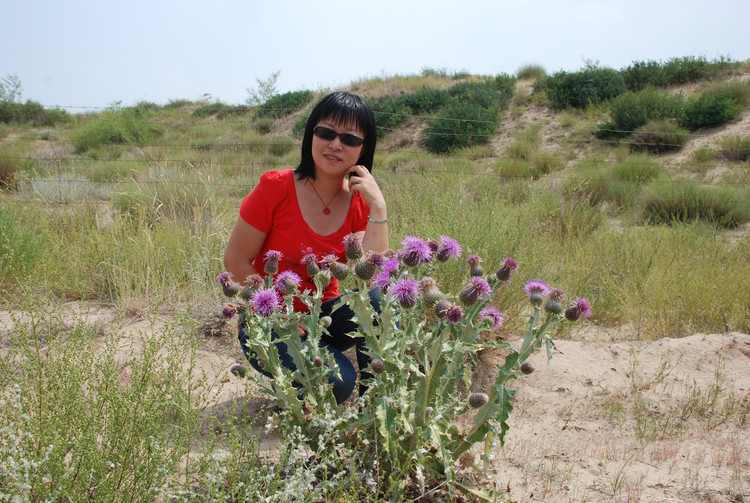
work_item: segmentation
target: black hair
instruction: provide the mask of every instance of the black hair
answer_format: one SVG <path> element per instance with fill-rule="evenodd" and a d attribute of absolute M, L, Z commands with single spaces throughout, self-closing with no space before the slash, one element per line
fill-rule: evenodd
<path fill-rule="evenodd" d="M 334 122 L 356 125 L 364 135 L 363 149 L 357 163 L 364 166 L 371 172 L 372 168 L 377 138 L 377 131 L 373 111 L 362 98 L 345 91 L 331 93 L 324 97 L 315 107 L 311 113 L 305 129 L 301 150 L 301 162 L 294 172 L 301 179 L 306 177 L 315 178 L 315 166 L 312 153 L 313 130 L 320 121 L 328 119 Z"/>

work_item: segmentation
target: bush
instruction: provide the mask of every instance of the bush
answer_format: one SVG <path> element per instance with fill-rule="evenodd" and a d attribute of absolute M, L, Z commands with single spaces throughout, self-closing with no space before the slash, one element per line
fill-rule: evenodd
<path fill-rule="evenodd" d="M 141 109 L 126 108 L 122 110 L 105 112 L 96 120 L 74 135 L 72 141 L 75 148 L 78 153 L 87 151 L 103 145 L 123 144 L 142 145 L 154 140 L 162 134 L 163 130 L 160 126 L 149 121 L 151 114 Z"/>
<path fill-rule="evenodd" d="M 719 93 L 710 93 L 691 98 L 687 101 L 679 121 L 681 126 L 691 131 L 706 127 L 713 127 L 722 125 L 737 117 L 743 109 L 731 99 L 733 98 L 727 94 Z"/>
<path fill-rule="evenodd" d="M 603 138 L 626 136 L 634 132 L 650 120 L 658 120 L 679 117 L 682 109 L 682 98 L 654 88 L 648 88 L 637 93 L 627 92 L 611 100 L 608 106 L 610 118 L 609 122 L 598 125 L 596 133 L 596 137 Z"/>
<path fill-rule="evenodd" d="M 636 62 L 621 71 L 627 87 L 630 91 L 638 91 L 650 86 L 659 87 L 682 84 L 708 79 L 727 73 L 738 66 L 737 62 L 732 62 L 729 58 L 721 57 L 717 60 L 708 61 L 704 58 L 689 57 L 673 58 L 664 63 L 654 61 Z"/>
<path fill-rule="evenodd" d="M 373 100 L 368 100 L 374 114 L 378 136 L 381 137 L 387 132 L 395 128 L 403 122 L 411 112 L 407 106 L 395 98 L 387 98 L 381 101 Z"/>
<path fill-rule="evenodd" d="M 453 97 L 437 115 L 434 119 L 428 120 L 425 145 L 429 151 L 436 153 L 446 153 L 473 145 L 487 143 L 495 133 L 498 126 L 499 112 L 497 108 L 485 108 Z"/>
<path fill-rule="evenodd" d="M 257 117 L 264 117 L 280 118 L 291 114 L 302 109 L 311 102 L 314 96 L 313 91 L 293 91 L 273 96 L 257 109 Z"/>
<path fill-rule="evenodd" d="M 417 115 L 426 114 L 430 114 L 436 111 L 445 104 L 448 98 L 448 92 L 439 89 L 426 86 L 410 93 L 405 93 L 394 100 L 405 107 L 413 114 Z"/>
<path fill-rule="evenodd" d="M 57 108 L 46 109 L 43 105 L 28 99 L 24 104 L 4 101 L 0 101 L 0 122 L 9 123 L 13 122 L 18 123 L 31 123 L 37 127 L 52 126 L 67 121 L 69 117 L 68 113 L 64 110 Z"/>
<path fill-rule="evenodd" d="M 747 161 L 750 157 L 750 137 L 734 134 L 721 138 L 718 143 L 721 148 L 720 151 L 723 157 L 731 161 Z"/>
<path fill-rule="evenodd" d="M 571 107 L 578 108 L 584 108 L 589 105 L 603 102 L 616 97 L 625 92 L 625 84 L 622 76 L 616 70 L 603 68 L 593 68 L 574 73 L 559 72 L 539 83 L 539 89 L 545 88 L 552 107 L 558 109 Z M 537 88 L 535 83 L 535 92 Z"/>
<path fill-rule="evenodd" d="M 667 119 L 651 120 L 636 131 L 630 143 L 631 150 L 640 151 L 648 151 L 657 154 L 681 149 L 687 142 L 689 138 L 688 131 L 677 125 L 674 121 Z"/>
<path fill-rule="evenodd" d="M 750 221 L 750 199 L 747 195 L 732 187 L 720 186 L 700 186 L 692 181 L 677 181 L 672 183 L 656 182 L 648 187 L 644 195 L 642 203 L 645 221 L 654 224 L 663 224 L 688 223 L 701 220 L 719 228 L 734 228 Z"/>
<path fill-rule="evenodd" d="M 191 115 L 195 117 L 202 118 L 208 117 L 214 115 L 218 113 L 228 105 L 219 102 L 215 102 L 200 106 L 193 111 Z"/>

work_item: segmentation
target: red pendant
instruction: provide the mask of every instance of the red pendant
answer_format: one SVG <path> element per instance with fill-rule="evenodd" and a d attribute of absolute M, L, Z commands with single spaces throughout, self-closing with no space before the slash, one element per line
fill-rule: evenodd
<path fill-rule="evenodd" d="M 326 207 L 326 208 L 323 209 L 323 213 L 326 214 L 330 214 L 330 209 Z"/>

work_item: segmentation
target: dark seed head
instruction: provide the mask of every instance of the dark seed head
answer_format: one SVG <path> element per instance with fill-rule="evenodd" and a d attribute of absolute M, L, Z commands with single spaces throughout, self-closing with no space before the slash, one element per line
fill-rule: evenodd
<path fill-rule="evenodd" d="M 575 321 L 579 318 L 580 314 L 579 311 L 576 306 L 570 306 L 572 307 L 568 307 L 565 311 L 565 317 L 570 321 Z"/>
<path fill-rule="evenodd" d="M 534 372 L 535 368 L 535 367 L 532 362 L 526 361 L 520 367 L 522 373 L 526 375 L 528 375 Z"/>
<path fill-rule="evenodd" d="M 243 378 L 246 376 L 246 369 L 244 366 L 237 364 L 238 365 L 234 365 L 230 368 L 230 372 L 234 375 L 238 377 Z"/>
<path fill-rule="evenodd" d="M 374 359 L 371 363 L 371 367 L 373 371 L 377 374 L 382 374 L 385 370 L 385 363 L 380 359 Z"/>
<path fill-rule="evenodd" d="M 316 367 L 320 367 L 323 365 L 323 361 L 321 357 L 317 356 L 313 359 L 313 365 Z"/>
<path fill-rule="evenodd" d="M 483 406 L 488 403 L 489 399 L 488 395 L 484 393 L 473 393 L 469 398 L 469 403 L 472 408 L 479 408 Z"/>

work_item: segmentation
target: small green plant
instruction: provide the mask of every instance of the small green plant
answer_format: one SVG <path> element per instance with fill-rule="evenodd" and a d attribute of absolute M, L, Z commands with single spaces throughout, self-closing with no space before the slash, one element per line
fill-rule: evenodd
<path fill-rule="evenodd" d="M 436 117 L 427 121 L 425 145 L 430 152 L 437 153 L 448 153 L 455 150 L 478 144 L 487 144 L 498 128 L 499 111 L 496 107 L 489 109 L 473 104 L 453 99 L 437 113 Z"/>
<path fill-rule="evenodd" d="M 110 110 L 102 114 L 81 130 L 74 134 L 72 142 L 77 152 L 82 153 L 106 145 L 141 145 L 153 141 L 163 133 L 163 127 L 151 121 L 152 113 L 147 110 L 132 108 L 127 108 L 120 110 Z"/>
<path fill-rule="evenodd" d="M 680 116 L 683 104 L 681 96 L 672 95 L 665 91 L 648 88 L 638 92 L 627 92 L 611 100 L 608 105 L 610 121 L 598 125 L 596 135 L 600 138 L 621 137 L 630 135 L 651 120 L 674 119 Z"/>
<path fill-rule="evenodd" d="M 250 372 L 263 391 L 274 397 L 282 410 L 278 417 L 282 423 L 297 428 L 315 453 L 322 445 L 340 445 L 356 455 L 359 464 L 382 480 L 381 494 L 390 500 L 401 500 L 407 488 L 417 486 L 423 494 L 426 487 L 446 481 L 460 487 L 455 474 L 458 458 L 476 443 L 485 443 L 485 467 L 489 462 L 493 443 L 505 439 L 514 391 L 507 385 L 530 370 L 523 364 L 536 351 L 545 346 L 551 358 L 550 331 L 558 322 L 588 317 L 591 310 L 588 300 L 578 299 L 568 306 L 564 305 L 565 293 L 538 280 L 529 281 L 524 288 L 532 308 L 522 346 L 517 347 L 489 335 L 501 327 L 505 317 L 491 304 L 498 291 L 506 289 L 518 264 L 510 257 L 486 279 L 480 256 L 472 255 L 467 259 L 468 278 L 458 295 L 444 294 L 432 276 L 439 264 L 461 257 L 461 245 L 447 236 L 430 242 L 407 235 L 398 253 L 363 254 L 358 235 L 345 237 L 348 266 L 328 257 L 322 264 L 308 263 L 317 291 L 298 291 L 302 280 L 292 271 L 278 272 L 279 252 L 268 252 L 265 279 L 252 276 L 241 290 L 226 272 L 216 278 L 226 295 L 235 300 L 224 308 L 225 316 L 232 317 L 238 311 L 249 336 L 247 347 L 256 357 L 261 367 L 273 377 L 271 383 Z M 321 291 L 332 276 L 342 281 L 352 279 L 355 288 L 343 291 L 340 303 L 351 308 L 360 324 L 356 335 L 364 338 L 372 361 L 366 370 L 372 377 L 363 380 L 368 390 L 359 397 L 356 407 L 338 407 L 329 380 L 338 370 L 332 355 L 318 344 L 330 321 L 320 315 Z M 466 391 L 478 352 L 488 348 L 503 348 L 509 352 L 493 386 L 472 394 Z M 284 343 L 297 369 L 293 372 L 281 365 L 273 333 Z M 454 417 L 465 414 L 473 415 L 473 426 L 462 432 L 451 423 Z M 383 292 L 379 311 L 372 307 L 368 291 L 377 287 Z M 293 306 L 295 295 L 306 305 L 308 313 L 295 312 Z"/>

